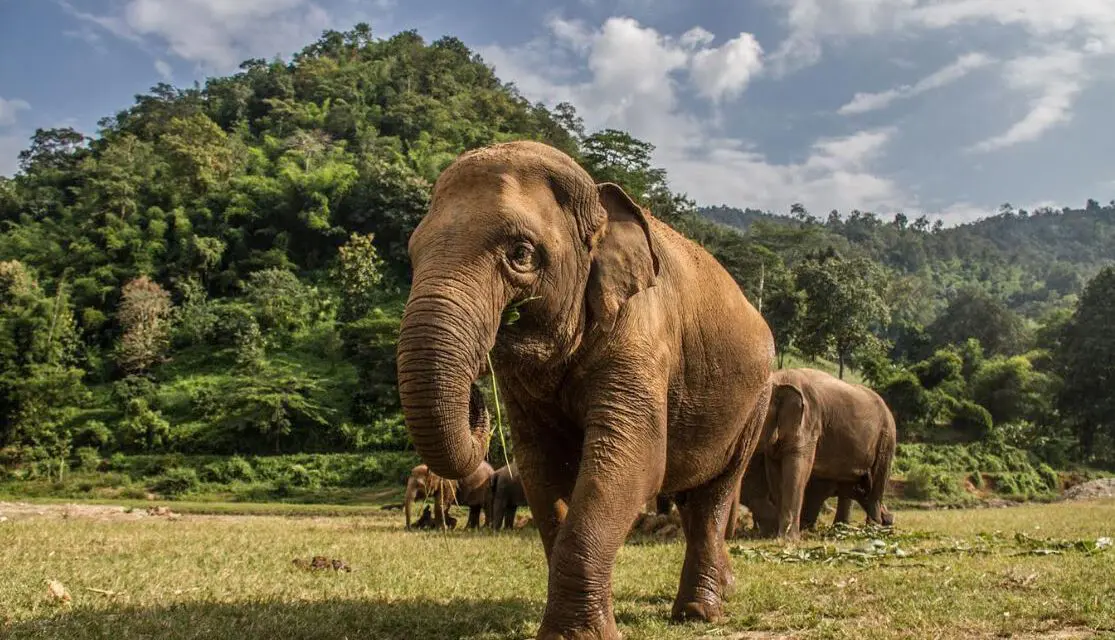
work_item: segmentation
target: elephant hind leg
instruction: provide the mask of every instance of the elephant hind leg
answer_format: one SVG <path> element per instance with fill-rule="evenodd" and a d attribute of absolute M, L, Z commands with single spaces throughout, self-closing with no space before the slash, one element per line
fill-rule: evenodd
<path fill-rule="evenodd" d="M 677 621 L 693 619 L 712 622 L 719 620 L 723 614 L 723 600 L 729 597 L 735 585 L 725 540 L 727 529 L 725 521 L 730 512 L 730 501 L 737 498 L 743 469 L 738 465 L 730 465 L 722 475 L 700 487 L 678 494 L 675 499 L 679 512 L 686 541 L 686 550 L 681 579 L 672 612 L 672 618 Z"/>
<path fill-rule="evenodd" d="M 469 514 L 467 524 L 467 529 L 477 529 L 479 528 L 482 505 L 469 505 Z"/>

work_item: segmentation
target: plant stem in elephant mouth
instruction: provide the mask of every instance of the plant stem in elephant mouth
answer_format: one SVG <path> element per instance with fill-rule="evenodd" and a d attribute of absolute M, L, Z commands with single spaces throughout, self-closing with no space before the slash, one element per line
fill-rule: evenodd
<path fill-rule="evenodd" d="M 497 378 L 492 364 L 490 352 L 486 357 L 487 366 L 491 379 L 491 383 L 496 415 L 496 427 L 498 431 L 506 465 L 510 466 L 510 460 L 508 456 L 508 450 L 505 439 L 501 405 L 498 390 Z"/>

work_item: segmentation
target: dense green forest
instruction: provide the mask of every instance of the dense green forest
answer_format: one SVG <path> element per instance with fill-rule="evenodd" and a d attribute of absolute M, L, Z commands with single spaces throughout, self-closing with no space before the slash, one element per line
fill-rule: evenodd
<path fill-rule="evenodd" d="M 834 211 L 822 220 L 794 204 L 786 215 L 722 207 L 699 209 L 691 199 L 670 189 L 666 173 L 653 165 L 653 146 L 620 130 L 586 131 L 573 106 L 532 104 L 455 37 L 428 43 L 411 31 L 380 40 L 361 24 L 348 33 L 329 32 L 287 61 L 248 60 L 238 73 L 186 89 L 159 84 L 130 107 L 102 121 L 92 138 L 71 129 L 38 130 L 20 157 L 21 171 L 0 184 L 0 466 L 21 477 L 58 475 L 77 465 L 124 468 L 123 454 L 267 455 L 318 452 L 406 451 L 408 445 L 395 390 L 394 343 L 410 277 L 405 245 L 440 170 L 463 150 L 510 139 L 540 139 L 573 154 L 597 179 L 616 181 L 657 215 L 713 252 L 764 314 L 776 335 L 780 355 L 857 376 L 882 392 L 896 413 L 903 442 L 970 442 L 982 447 L 1025 451 L 1034 464 L 1107 466 L 1115 462 L 1115 336 L 1106 324 L 1115 314 L 1115 206 L 1089 201 L 1083 210 L 1002 211 L 976 223 L 950 228 L 906 216 Z M 228 464 L 205 459 L 211 476 L 251 477 L 254 467 L 235 457 Z M 379 477 L 352 461 L 344 482 Z M 191 468 L 176 479 L 189 485 L 198 479 Z"/>

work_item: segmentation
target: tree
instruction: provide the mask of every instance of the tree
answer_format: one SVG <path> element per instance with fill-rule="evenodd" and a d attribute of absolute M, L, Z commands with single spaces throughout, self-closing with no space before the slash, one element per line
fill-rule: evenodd
<path fill-rule="evenodd" d="M 1088 283 L 1081 297 L 1078 308 L 1066 326 L 1057 356 L 1064 379 L 1063 388 L 1059 401 L 1061 412 L 1073 422 L 1084 456 L 1089 459 L 1098 454 L 1097 441 L 1104 438 L 1109 448 L 1115 439 L 1115 333 L 1111 329 L 1112 318 L 1115 318 L 1115 267 L 1107 267 Z M 1114 452 L 1109 449 L 1103 453 L 1109 456 Z"/>
<path fill-rule="evenodd" d="M 806 313 L 807 302 L 805 292 L 797 288 L 792 274 L 785 272 L 779 277 L 772 277 L 767 280 L 767 292 L 764 297 L 762 312 L 773 333 L 779 368 L 783 366 L 785 354 L 795 343 L 801 332 Z"/>
<path fill-rule="evenodd" d="M 65 284 L 59 284 L 53 296 L 43 292 L 32 273 L 19 261 L 0 261 L 0 446 L 11 444 L 33 446 L 36 455 L 56 460 L 63 460 L 69 453 L 75 427 L 74 418 L 88 398 L 88 393 L 81 381 L 85 373 L 76 365 L 79 339 Z"/>
<path fill-rule="evenodd" d="M 969 338 L 976 338 L 989 355 L 1012 355 L 1023 352 L 1029 339 L 1022 318 L 1005 307 L 1003 303 L 984 292 L 973 288 L 965 288 L 957 293 L 944 312 L 927 328 L 937 347 L 962 343 Z"/>
<path fill-rule="evenodd" d="M 986 361 L 975 373 L 971 381 L 972 398 L 989 412 L 995 424 L 1016 423 L 1023 421 L 1042 423 L 1049 420 L 1051 411 L 1050 401 L 1053 397 L 1052 378 L 1035 370 L 1029 359 L 1021 356 L 1007 358 L 999 356 Z"/>
<path fill-rule="evenodd" d="M 115 316 L 125 330 L 116 349 L 116 363 L 129 374 L 144 372 L 161 360 L 170 344 L 170 315 L 173 309 L 170 300 L 170 293 L 146 276 L 141 276 L 125 285 L 120 296 L 120 307 Z"/>
<path fill-rule="evenodd" d="M 860 258 L 849 260 L 836 257 L 825 260 L 809 260 L 800 264 L 796 271 L 797 285 L 805 292 L 809 310 L 802 326 L 802 333 L 809 338 L 802 345 L 808 355 L 820 356 L 830 344 L 838 359 L 839 375 L 842 379 L 846 362 L 862 347 L 877 339 L 874 331 L 885 327 L 889 322 L 889 311 L 882 297 L 885 276 L 877 264 L 867 259 Z"/>
<path fill-rule="evenodd" d="M 245 285 L 245 293 L 255 309 L 260 328 L 286 336 L 306 328 L 310 324 L 311 306 L 310 291 L 294 274 L 287 270 L 278 268 L 269 268 L 250 274 Z"/>
<path fill-rule="evenodd" d="M 341 319 L 347 321 L 363 317 L 373 308 L 382 279 L 382 262 L 373 243 L 374 234 L 362 234 L 353 233 L 346 244 L 339 247 L 337 274 L 342 294 Z"/>
<path fill-rule="evenodd" d="M 613 129 L 606 129 L 590 135 L 583 140 L 581 150 L 584 166 L 597 182 L 612 182 L 618 184 L 632 197 L 639 201 L 645 200 L 652 192 L 665 183 L 665 171 L 652 167 L 651 157 L 655 148 L 653 144 L 640 140 L 625 132 Z"/>

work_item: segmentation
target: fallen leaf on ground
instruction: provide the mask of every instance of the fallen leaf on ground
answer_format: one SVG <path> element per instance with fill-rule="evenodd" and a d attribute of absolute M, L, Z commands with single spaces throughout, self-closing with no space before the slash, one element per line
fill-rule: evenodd
<path fill-rule="evenodd" d="M 48 592 L 48 597 L 56 602 L 69 603 L 72 601 L 71 596 L 62 583 L 53 579 L 47 580 Z"/>
<path fill-rule="evenodd" d="M 303 570 L 322 570 L 331 568 L 335 571 L 351 572 L 352 568 L 344 561 L 340 559 L 330 559 L 325 556 L 315 556 L 309 560 L 302 558 L 296 558 L 292 560 L 293 566 Z"/>

